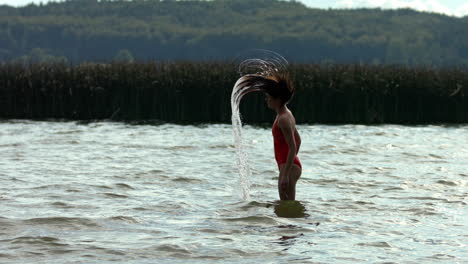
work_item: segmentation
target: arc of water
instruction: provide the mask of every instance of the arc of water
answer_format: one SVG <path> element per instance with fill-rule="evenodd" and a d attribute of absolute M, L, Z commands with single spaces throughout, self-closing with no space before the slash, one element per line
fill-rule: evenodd
<path fill-rule="evenodd" d="M 243 200 L 248 200 L 250 197 L 250 181 L 251 173 L 248 161 L 248 157 L 246 151 L 245 153 L 242 137 L 242 130 L 241 115 L 239 109 L 240 102 L 243 96 L 244 96 L 248 93 L 261 90 L 259 88 L 254 86 L 250 87 L 245 87 L 238 85 L 245 80 L 246 76 L 243 76 L 238 80 L 234 86 L 231 96 L 232 124 L 233 131 L 234 141 L 236 152 L 236 161 L 239 172 L 239 185 L 241 189 L 241 196 Z"/>

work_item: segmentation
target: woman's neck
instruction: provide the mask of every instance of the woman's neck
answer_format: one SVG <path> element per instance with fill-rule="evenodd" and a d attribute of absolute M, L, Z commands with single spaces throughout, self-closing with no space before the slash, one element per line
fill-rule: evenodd
<path fill-rule="evenodd" d="M 276 109 L 277 115 L 279 115 L 286 112 L 287 110 L 287 106 L 285 105 L 282 106 Z"/>

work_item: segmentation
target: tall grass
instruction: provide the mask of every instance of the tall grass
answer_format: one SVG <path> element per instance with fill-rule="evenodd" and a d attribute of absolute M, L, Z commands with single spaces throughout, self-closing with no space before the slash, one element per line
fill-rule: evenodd
<path fill-rule="evenodd" d="M 76 66 L 60 64 L 0 64 L 0 118 L 33 119 L 60 118 L 78 120 L 101 119 L 124 120 L 159 120 L 165 122 L 191 123 L 196 122 L 217 122 L 230 123 L 230 97 L 233 86 L 239 76 L 236 71 L 236 64 L 221 62 L 154 62 L 142 63 L 84 64 Z M 297 91 L 290 104 L 298 123 L 360 123 L 364 124 L 393 123 L 468 123 L 468 70 L 464 68 L 439 68 L 423 67 L 411 68 L 396 66 L 293 64 L 290 68 Z M 245 121 L 251 123 L 270 122 L 274 114 L 266 107 L 263 94 L 253 94 L 246 95 L 241 104 L 241 113 Z"/>

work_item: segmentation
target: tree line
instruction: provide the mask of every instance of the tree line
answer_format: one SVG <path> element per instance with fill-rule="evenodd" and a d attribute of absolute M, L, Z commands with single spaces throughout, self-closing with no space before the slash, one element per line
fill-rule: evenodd
<path fill-rule="evenodd" d="M 434 13 L 418 12 L 410 9 L 384 10 L 379 9 L 329 10 L 309 8 L 296 1 L 256 0 L 217 0 L 211 1 L 135 0 L 131 1 L 115 0 L 70 0 L 63 2 L 51 2 L 47 4 L 32 4 L 22 7 L 0 6 L 0 61 L 69 63 L 122 61 L 179 60 L 203 61 L 210 60 L 228 60 L 238 55 L 239 51 L 254 48 L 274 50 L 295 63 L 360 63 L 377 65 L 385 64 L 451 66 L 468 65 L 468 17 L 458 18 Z"/>

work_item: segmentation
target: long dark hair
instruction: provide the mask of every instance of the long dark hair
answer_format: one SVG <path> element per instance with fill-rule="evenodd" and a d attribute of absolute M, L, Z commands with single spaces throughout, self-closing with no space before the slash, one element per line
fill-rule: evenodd
<path fill-rule="evenodd" d="M 244 75 L 239 81 L 237 85 L 241 89 L 247 92 L 260 91 L 268 94 L 274 98 L 279 98 L 283 105 L 288 103 L 292 98 L 294 94 L 295 90 L 289 75 L 288 73 L 274 73 L 268 76 L 265 76 L 257 74 L 252 74 Z"/>
<path fill-rule="evenodd" d="M 248 93 L 256 91 L 260 91 L 268 94 L 274 98 L 280 98 L 283 104 L 287 104 L 292 98 L 295 91 L 289 72 L 289 64 L 286 59 L 277 53 L 267 50 L 251 50 L 250 54 L 246 53 L 246 56 L 251 58 L 243 60 L 239 65 L 238 71 L 242 77 L 236 82 L 237 91 L 242 96 Z"/>

